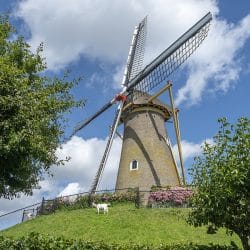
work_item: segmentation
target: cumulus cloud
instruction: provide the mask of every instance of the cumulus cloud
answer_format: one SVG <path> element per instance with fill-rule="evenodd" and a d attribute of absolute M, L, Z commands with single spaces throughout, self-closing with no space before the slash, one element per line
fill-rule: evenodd
<path fill-rule="evenodd" d="M 70 2 L 59 0 L 52 0 L 44 2 L 43 0 L 27 0 L 21 1 L 17 9 L 16 15 L 23 18 L 31 33 L 30 44 L 35 48 L 42 40 L 44 43 L 45 55 L 48 61 L 49 67 L 53 69 L 62 67 L 70 62 L 78 59 L 82 55 L 94 59 L 99 59 L 108 62 L 124 63 L 127 55 L 134 26 L 145 16 L 149 15 L 149 28 L 148 51 L 147 58 L 150 59 L 167 46 L 209 10 L 216 14 L 218 10 L 214 0 L 201 1 L 193 0 L 186 2 L 179 0 L 174 1 L 168 0 L 140 0 L 136 1 L 132 0 L 123 1 L 109 0 L 105 1 L 97 0 L 74 0 Z"/>
<path fill-rule="evenodd" d="M 187 179 L 188 183 L 190 180 L 190 176 L 188 175 L 187 174 L 189 168 L 188 165 L 191 164 L 194 157 L 200 155 L 202 151 L 202 146 L 203 146 L 205 142 L 209 144 L 214 144 L 213 139 L 208 138 L 198 143 L 190 142 L 192 141 L 183 140 L 181 141 L 182 151 L 182 155 L 184 166 L 185 175 Z M 175 144 L 172 149 L 173 151 L 174 157 L 176 161 L 178 170 L 180 176 L 182 176 L 182 172 L 179 157 L 178 148 L 177 144 Z"/>
<path fill-rule="evenodd" d="M 73 194 L 77 194 L 81 192 L 82 191 L 79 183 L 69 183 L 65 189 L 61 192 L 60 192 L 58 196 L 67 196 Z"/>
<path fill-rule="evenodd" d="M 92 138 L 88 140 L 85 140 L 79 137 L 75 136 L 61 148 L 63 149 L 58 149 L 57 153 L 59 157 L 63 159 L 67 156 L 71 156 L 71 160 L 63 166 L 59 167 L 53 167 L 52 172 L 54 176 L 53 180 L 59 183 L 63 180 L 67 180 L 68 183 L 78 183 L 80 189 L 88 191 L 97 170 L 106 145 L 107 140 Z M 116 173 L 118 169 L 121 146 L 121 140 L 118 138 L 116 138 L 113 143 L 113 144 L 107 163 L 104 173 L 101 185 L 110 188 L 114 187 L 114 181 Z M 107 175 L 111 177 L 107 179 Z"/>
<path fill-rule="evenodd" d="M 237 56 L 239 51 L 250 37 L 250 15 L 248 15 L 237 24 L 229 24 L 225 21 L 219 20 L 215 18 L 211 25 L 211 29 L 206 40 L 197 53 L 194 54 L 187 63 L 187 67 L 189 75 L 185 85 L 178 91 L 177 95 L 176 104 L 178 105 L 183 102 L 187 102 L 191 105 L 200 102 L 201 99 L 204 92 L 216 92 L 218 91 L 227 92 L 229 88 L 234 86 L 238 80 L 241 68 L 240 58 Z"/>
<path fill-rule="evenodd" d="M 205 142 L 212 145 L 213 141 L 212 139 L 206 139 L 199 143 L 194 143 L 189 141 L 183 140 L 181 142 L 182 150 L 182 154 L 183 160 L 184 162 L 191 158 L 200 154 L 201 153 L 201 149 L 202 145 L 204 145 Z M 173 151 L 175 158 L 178 162 L 179 156 L 178 151 L 178 147 L 176 143 L 173 147 Z"/>

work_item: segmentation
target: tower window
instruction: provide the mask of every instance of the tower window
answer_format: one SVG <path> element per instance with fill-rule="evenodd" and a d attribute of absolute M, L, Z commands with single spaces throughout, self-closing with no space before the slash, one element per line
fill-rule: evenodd
<path fill-rule="evenodd" d="M 130 170 L 138 170 L 138 161 L 137 160 L 133 160 L 132 162 L 131 160 L 130 166 Z"/>

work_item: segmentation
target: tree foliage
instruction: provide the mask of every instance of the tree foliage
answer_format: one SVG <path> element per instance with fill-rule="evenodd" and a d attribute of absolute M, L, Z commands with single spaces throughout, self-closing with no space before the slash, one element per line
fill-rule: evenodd
<path fill-rule="evenodd" d="M 81 105 L 81 102 L 75 101 L 70 91 L 75 84 L 79 83 L 80 78 L 68 82 L 66 73 L 62 79 L 46 77 L 43 72 L 46 68 L 46 64 L 41 56 L 42 48 L 41 44 L 35 53 L 31 52 L 29 45 L 25 42 L 24 38 L 16 36 L 13 28 L 5 17 L 0 17 L 0 168 L 1 172 L 0 179 L 0 197 L 11 198 L 15 196 L 20 192 L 27 194 L 31 194 L 34 187 L 36 187 L 44 172 L 48 172 L 51 165 L 54 164 L 60 165 L 62 162 L 57 157 L 55 153 L 58 146 L 65 127 L 65 121 L 64 116 L 65 112 L 69 112 L 71 108 Z"/>
<path fill-rule="evenodd" d="M 234 243 L 229 246 L 225 245 L 219 245 L 213 244 L 205 245 L 189 243 L 181 243 L 169 245 L 161 244 L 159 246 L 150 244 L 135 243 L 131 242 L 132 243 L 120 242 L 110 243 L 102 241 L 101 240 L 97 242 L 93 241 L 88 241 L 81 239 L 71 239 L 64 237 L 56 237 L 49 235 L 45 235 L 34 232 L 32 232 L 25 236 L 17 238 L 12 238 L 4 237 L 0 235 L 0 250 L 11 249 L 25 249 L 48 250 L 46 249 L 55 250 L 76 250 L 74 249 L 83 250 L 91 249 L 100 250 L 128 250 L 126 249 L 135 250 L 198 250 L 238 250 L 238 248 Z"/>
<path fill-rule="evenodd" d="M 242 242 L 244 249 L 249 249 L 250 227 L 250 156 L 249 152 L 250 146 L 250 120 L 247 118 L 239 118 L 236 124 L 229 124 L 226 118 L 219 119 L 220 125 L 219 131 L 214 138 L 214 144 L 205 144 L 203 147 L 203 154 L 195 159 L 195 163 L 192 169 L 191 174 L 193 178 L 192 183 L 195 187 L 196 191 L 192 199 L 192 204 L 193 208 L 188 221 L 195 226 L 209 225 L 208 232 L 216 232 L 217 228 L 224 227 L 228 229 L 228 232 L 234 232 L 239 236 Z"/>

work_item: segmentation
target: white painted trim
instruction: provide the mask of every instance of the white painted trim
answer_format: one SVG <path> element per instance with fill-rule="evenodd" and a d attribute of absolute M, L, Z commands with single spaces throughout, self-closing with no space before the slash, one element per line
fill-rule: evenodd
<path fill-rule="evenodd" d="M 139 165 L 138 161 L 134 159 L 134 160 L 131 161 L 129 165 L 130 169 L 130 171 L 135 171 L 136 170 L 137 171 L 139 167 Z M 132 168 L 133 162 L 136 161 L 137 165 L 137 167 L 136 168 Z"/>

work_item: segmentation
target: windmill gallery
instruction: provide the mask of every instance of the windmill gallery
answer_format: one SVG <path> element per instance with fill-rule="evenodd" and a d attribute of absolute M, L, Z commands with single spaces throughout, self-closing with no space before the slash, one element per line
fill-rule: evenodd
<path fill-rule="evenodd" d="M 99 110 L 86 120 L 80 123 L 75 129 L 71 137 L 90 123 L 114 104 L 118 102 L 118 106 L 113 123 L 111 127 L 109 136 L 105 150 L 91 187 L 90 192 L 95 193 L 98 188 L 112 144 L 118 126 L 123 123 L 124 128 L 122 148 L 116 184 L 116 190 L 127 188 L 131 188 L 138 187 L 142 190 L 148 190 L 153 186 L 179 186 L 185 184 L 185 176 L 183 164 L 178 117 L 178 109 L 175 109 L 171 87 L 172 85 L 170 81 L 156 93 L 150 96 L 149 92 L 165 83 L 170 74 L 174 72 L 200 45 L 207 36 L 212 15 L 208 13 L 142 70 L 146 35 L 147 17 L 143 19 L 135 29 L 132 40 L 121 86 L 122 90 L 112 99 Z M 173 153 L 171 144 L 165 126 L 165 122 L 173 118 L 181 169 L 181 176 L 179 175 L 177 165 Z M 157 97 L 165 91 L 169 92 L 170 105 L 162 103 Z"/>

